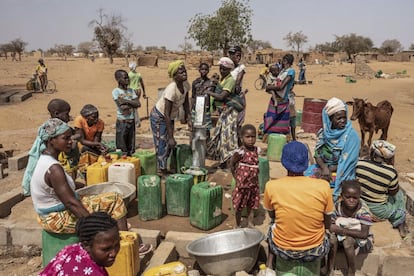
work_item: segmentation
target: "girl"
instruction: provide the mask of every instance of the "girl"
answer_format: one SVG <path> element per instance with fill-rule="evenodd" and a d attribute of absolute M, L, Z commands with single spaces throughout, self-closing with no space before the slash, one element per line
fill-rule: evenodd
<path fill-rule="evenodd" d="M 79 243 L 73 244 L 65 247 L 55 256 L 38 276 L 71 275 L 84 275 L 107 276 L 108 273 L 105 267 L 112 266 L 120 249 L 120 239 L 117 221 L 112 218 L 107 213 L 101 212 L 97 212 L 78 220 L 76 228 L 76 233 L 79 238 Z"/>
<path fill-rule="evenodd" d="M 248 207 L 248 223 L 249 227 L 253 227 L 253 213 L 250 209 L 258 209 L 259 205 L 259 181 L 258 177 L 259 171 L 259 155 L 260 149 L 255 146 L 256 138 L 256 130 L 254 126 L 248 123 L 241 128 L 241 136 L 242 146 L 236 150 L 231 159 L 231 171 L 237 183 L 232 195 L 233 207 L 235 211 L 236 225 L 238 229 L 241 225 L 241 216 L 243 208 Z"/>
<path fill-rule="evenodd" d="M 357 180 L 342 181 L 342 199 L 335 204 L 335 211 L 332 217 L 332 223 L 330 227 L 330 240 L 331 248 L 328 257 L 328 271 L 327 276 L 332 270 L 334 265 L 336 253 L 339 245 L 343 246 L 348 265 L 348 275 L 355 275 L 356 268 L 355 265 L 355 257 L 359 252 L 360 249 L 365 252 L 372 250 L 372 234 L 369 234 L 369 229 L 372 224 L 372 221 L 368 206 L 360 198 L 361 191 L 360 184 Z"/>

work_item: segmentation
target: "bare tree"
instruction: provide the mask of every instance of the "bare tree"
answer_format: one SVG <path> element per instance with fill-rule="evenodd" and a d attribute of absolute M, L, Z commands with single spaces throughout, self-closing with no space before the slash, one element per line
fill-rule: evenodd
<path fill-rule="evenodd" d="M 252 41 L 248 43 L 248 49 L 252 51 L 253 52 L 257 52 L 255 51 L 260 50 L 268 48 L 272 48 L 272 47 L 271 43 L 267 41 L 257 40 L 252 40 Z"/>
<path fill-rule="evenodd" d="M 308 42 L 308 37 L 301 31 L 294 33 L 290 32 L 282 39 L 286 41 L 287 46 L 293 48 L 297 52 L 297 56 L 299 56 L 300 50 L 303 46 L 304 44 Z"/>
<path fill-rule="evenodd" d="M 409 50 L 413 51 L 414 49 L 414 43 L 413 43 L 409 46 Z"/>
<path fill-rule="evenodd" d="M 5 58 L 6 60 L 8 57 L 8 53 L 11 52 L 12 52 L 12 47 L 11 43 L 4 43 L 6 44 L 1 44 L 0 47 L 0 51 Z"/>
<path fill-rule="evenodd" d="M 98 18 L 93 20 L 89 23 L 89 26 L 94 28 L 94 40 L 98 42 L 99 46 L 103 52 L 107 55 L 111 64 L 113 63 L 113 56 L 121 46 L 122 42 L 124 38 L 124 33 L 127 29 L 123 24 L 124 20 L 122 16 L 118 15 L 108 15 L 103 12 L 103 9 L 100 8 Z"/>
<path fill-rule="evenodd" d="M 11 50 L 14 58 L 17 53 L 18 56 L 18 60 L 21 61 L 21 56 L 25 49 L 28 43 L 23 41 L 23 40 L 19 38 L 10 42 Z"/>
<path fill-rule="evenodd" d="M 382 44 L 380 48 L 381 52 L 382 52 L 386 54 L 391 53 L 395 53 L 399 52 L 403 50 L 403 48 L 400 42 L 396 39 L 386 39 Z"/>
<path fill-rule="evenodd" d="M 87 42 L 83 42 L 79 43 L 78 48 L 77 46 L 77 51 L 81 52 L 84 56 L 86 58 L 88 58 L 89 54 L 91 54 L 94 50 L 96 46 L 96 44 L 92 41 L 85 41 Z"/>
<path fill-rule="evenodd" d="M 75 48 L 74 46 L 70 45 L 62 44 L 58 44 L 60 45 L 56 45 L 52 48 L 48 50 L 49 53 L 54 54 L 56 53 L 57 55 L 66 61 L 67 60 L 67 56 L 71 56 L 72 55 Z"/>

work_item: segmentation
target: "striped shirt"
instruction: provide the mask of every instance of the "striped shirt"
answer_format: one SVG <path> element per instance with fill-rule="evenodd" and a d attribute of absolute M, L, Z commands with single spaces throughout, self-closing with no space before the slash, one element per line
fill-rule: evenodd
<path fill-rule="evenodd" d="M 361 183 L 361 198 L 366 201 L 373 203 L 384 203 L 388 201 L 388 192 L 398 188 L 398 174 L 393 166 L 382 163 L 375 162 L 370 160 L 361 160 L 357 162 L 356 171 L 356 176 L 357 180 Z"/>

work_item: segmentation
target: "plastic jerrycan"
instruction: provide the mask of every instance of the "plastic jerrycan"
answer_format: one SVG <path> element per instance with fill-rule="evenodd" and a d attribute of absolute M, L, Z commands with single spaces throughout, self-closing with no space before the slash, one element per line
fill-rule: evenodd
<path fill-rule="evenodd" d="M 161 183 L 159 175 L 143 175 L 138 177 L 138 213 L 140 218 L 145 221 L 158 219 L 162 217 L 162 204 Z"/>
<path fill-rule="evenodd" d="M 142 150 L 138 150 L 132 155 L 135 157 L 139 158 L 141 167 L 141 175 L 155 175 L 157 172 L 157 165 L 156 154 L 154 151 Z"/>
<path fill-rule="evenodd" d="M 139 237 L 137 233 L 128 231 L 119 231 L 120 235 L 120 250 L 117 255 L 114 264 L 110 267 L 106 268 L 108 272 L 109 276 L 115 276 L 119 275 L 128 276 L 134 276 L 138 274 L 140 269 L 139 246 Z"/>
<path fill-rule="evenodd" d="M 177 262 L 173 262 L 165 264 L 155 267 L 149 269 L 144 272 L 142 276 L 187 276 L 187 269 L 185 265 L 183 263 L 176 261 Z"/>
<path fill-rule="evenodd" d="M 189 216 L 190 210 L 190 197 L 191 189 L 193 185 L 193 176 L 186 174 L 174 174 L 170 175 L 166 178 L 165 191 L 165 198 L 166 204 L 167 214 L 171 215 L 182 216 Z"/>
<path fill-rule="evenodd" d="M 269 161 L 280 161 L 281 159 L 282 151 L 284 146 L 287 142 L 287 138 L 286 135 L 282 134 L 273 133 L 268 136 L 268 140 L 267 155 Z"/>
<path fill-rule="evenodd" d="M 135 168 L 133 164 L 132 163 L 122 162 L 115 162 L 110 165 L 108 169 L 108 181 L 111 182 L 122 182 L 129 183 L 135 185 L 136 180 L 135 173 Z"/>
<path fill-rule="evenodd" d="M 108 181 L 108 170 L 111 163 L 105 162 L 106 161 L 102 162 L 96 162 L 91 165 L 87 167 L 86 174 L 86 182 L 88 186 L 91 185 L 106 182 Z"/>

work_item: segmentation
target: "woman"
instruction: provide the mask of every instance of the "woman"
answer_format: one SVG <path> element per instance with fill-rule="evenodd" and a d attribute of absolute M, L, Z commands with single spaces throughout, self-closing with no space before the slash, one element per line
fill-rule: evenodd
<path fill-rule="evenodd" d="M 266 92 L 274 94 L 277 97 L 272 97 L 269 102 L 267 111 L 264 116 L 264 133 L 267 134 L 275 133 L 288 134 L 290 129 L 290 124 L 289 101 L 289 94 L 294 84 L 295 76 L 295 72 L 292 66 L 294 59 L 293 55 L 287 54 L 283 57 L 282 62 L 283 68 L 279 74 L 276 82 L 272 84 L 266 86 Z"/>
<path fill-rule="evenodd" d="M 102 138 L 102 134 L 104 127 L 104 122 L 99 118 L 99 114 L 98 110 L 95 106 L 90 104 L 86 104 L 81 110 L 80 113 L 81 115 L 76 117 L 74 121 L 74 126 L 76 134 L 81 138 L 79 140 L 82 146 L 81 153 L 88 152 L 88 151 L 98 155 L 105 153 L 107 149 L 105 145 L 101 143 Z"/>
<path fill-rule="evenodd" d="M 107 276 L 108 272 L 105 268 L 113 265 L 116 257 L 120 249 L 120 237 L 117 222 L 106 213 L 102 212 L 96 212 L 86 217 L 79 219 L 76 226 L 76 233 L 79 239 L 79 243 L 74 244 L 64 247 L 50 262 L 38 276 L 77 275 Z"/>
<path fill-rule="evenodd" d="M 206 93 L 214 98 L 215 102 L 220 114 L 216 127 L 215 127 L 213 136 L 207 145 L 207 151 L 213 160 L 219 160 L 221 168 L 226 168 L 226 162 L 230 159 L 233 150 L 235 150 L 238 146 L 238 133 L 237 135 L 238 125 L 237 120 L 239 112 L 243 111 L 243 105 L 239 96 L 235 92 L 236 80 L 231 76 L 231 72 L 234 68 L 234 63 L 230 58 L 222 57 L 219 62 L 221 78 L 220 82 L 217 86 L 215 92 L 207 91 Z"/>
<path fill-rule="evenodd" d="M 167 169 L 167 159 L 177 143 L 174 137 L 174 119 L 178 116 L 180 107 L 183 107 L 184 111 L 184 117 L 182 123 L 188 123 L 191 130 L 191 121 L 189 109 L 189 102 L 188 93 L 190 89 L 190 85 L 187 80 L 187 72 L 183 61 L 177 59 L 177 61 L 170 63 L 168 67 L 168 75 L 173 80 L 165 89 L 162 95 L 152 110 L 150 116 L 151 127 L 153 134 L 153 139 L 157 155 L 157 160 L 159 172 L 162 176 L 166 176 L 168 172 Z"/>
<path fill-rule="evenodd" d="M 326 104 L 322 111 L 323 128 L 320 129 L 317 135 L 318 141 L 315 147 L 315 152 L 314 156 L 317 164 L 309 167 L 305 175 L 312 175 L 316 177 L 325 179 L 331 183 L 331 187 L 334 188 L 333 194 L 335 201 L 341 192 L 341 185 L 342 181 L 355 179 L 355 168 L 358 161 L 360 146 L 360 140 L 358 135 L 352 126 L 351 121 L 347 120 L 347 106 L 343 101 L 337 98 L 333 97 Z"/>
<path fill-rule="evenodd" d="M 73 180 L 63 169 L 58 160 L 58 156 L 60 152 L 68 151 L 72 146 L 72 130 L 66 123 L 57 118 L 53 118 L 48 120 L 39 128 L 36 140 L 32 149 L 36 149 L 36 165 L 30 183 L 31 192 L 33 204 L 38 216 L 38 221 L 44 230 L 55 233 L 74 233 L 76 221 L 80 218 L 88 216 L 91 212 L 102 211 L 109 213 L 112 217 L 118 221 L 118 226 L 120 230 L 127 230 L 127 224 L 126 217 L 127 211 L 122 198 L 118 193 L 107 193 L 98 195 L 86 196 L 81 198 L 75 193 L 76 184 Z"/>
<path fill-rule="evenodd" d="M 234 78 L 236 82 L 235 87 L 235 93 L 239 95 L 240 95 L 244 107 L 242 111 L 239 112 L 238 117 L 238 128 L 240 129 L 244 122 L 245 118 L 246 103 L 246 99 L 245 94 L 249 91 L 247 90 L 242 90 L 242 84 L 245 73 L 245 69 L 246 69 L 245 65 L 240 63 L 241 58 L 242 54 L 242 51 L 240 46 L 235 46 L 230 48 L 228 52 L 229 56 L 229 58 L 233 61 L 234 65 L 234 67 L 231 72 L 232 77 Z"/>

